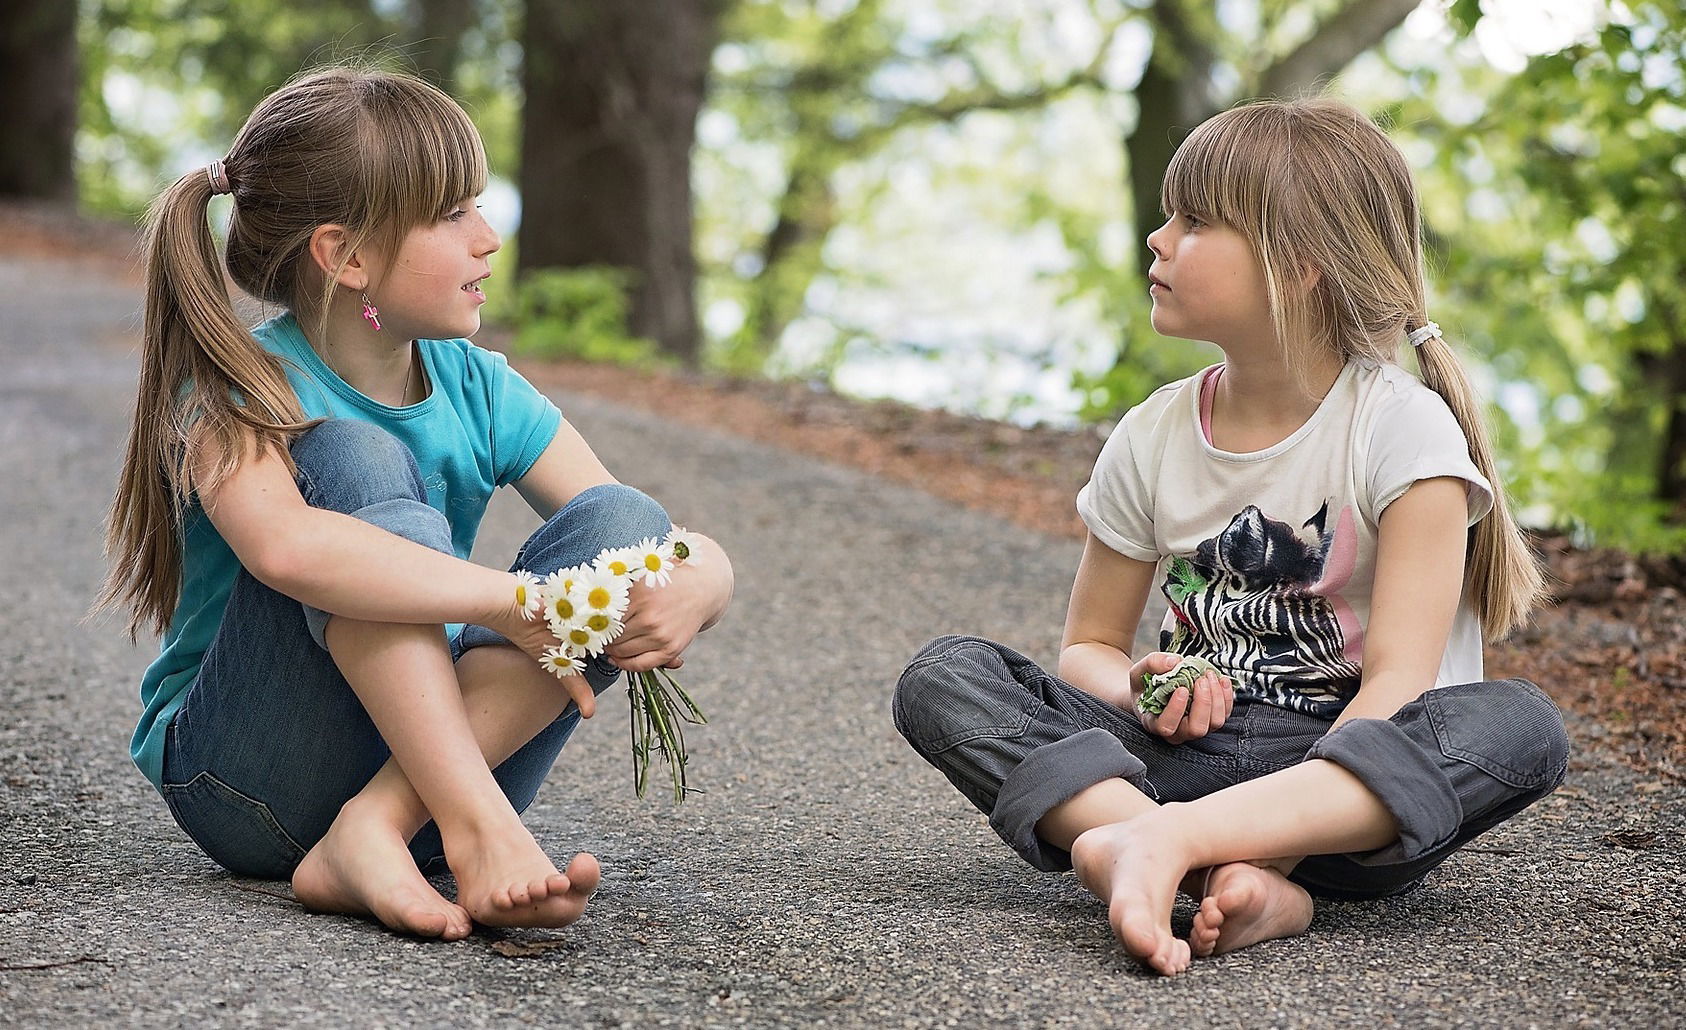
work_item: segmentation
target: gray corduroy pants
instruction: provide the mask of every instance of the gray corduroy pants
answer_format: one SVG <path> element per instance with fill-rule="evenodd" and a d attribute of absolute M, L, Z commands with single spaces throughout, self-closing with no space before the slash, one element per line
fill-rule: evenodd
<path fill-rule="evenodd" d="M 1387 807 L 1402 827 L 1399 841 L 1373 852 L 1307 857 L 1290 877 L 1319 897 L 1351 899 L 1382 897 L 1409 890 L 1460 846 L 1555 790 L 1567 770 L 1568 744 L 1559 710 L 1539 688 L 1524 680 L 1490 681 L 1432 689 L 1387 720 L 1355 719 L 1331 733 L 1329 721 L 1240 697 L 1224 726 L 1201 738 L 1172 746 L 1144 729 L 1135 716 L 1065 683 L 1011 649 L 978 637 L 944 636 L 924 646 L 897 683 L 892 706 L 896 726 L 915 748 L 988 817 L 992 828 L 1030 864 L 1045 870 L 1070 869 L 1070 856 L 1036 837 L 1034 826 L 1047 811 L 1097 782 L 1120 776 L 1160 803 L 1188 801 L 1315 757 L 1333 761 L 1355 774 Z"/>

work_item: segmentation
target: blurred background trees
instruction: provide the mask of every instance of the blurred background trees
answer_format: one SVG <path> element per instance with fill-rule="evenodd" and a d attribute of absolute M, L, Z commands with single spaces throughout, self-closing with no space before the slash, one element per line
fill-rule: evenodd
<path fill-rule="evenodd" d="M 1673 0 L 468 0 L 14 0 L 0 7 L 0 78 L 10 87 L 0 115 L 0 197 L 79 202 L 90 213 L 135 217 L 162 183 L 218 155 L 256 100 L 307 65 L 369 55 L 425 74 L 463 100 L 485 136 L 496 180 L 484 201 L 508 239 L 494 304 L 527 347 L 610 358 L 657 356 L 738 374 L 801 376 L 844 390 L 1026 421 L 1105 423 L 1157 385 L 1212 360 L 1212 349 L 1156 337 L 1147 326 L 1142 237 L 1158 218 L 1158 182 L 1180 135 L 1207 116 L 1249 96 L 1293 94 L 1323 83 L 1386 122 L 1420 176 L 1435 268 L 1433 314 L 1465 348 L 1487 393 L 1526 515 L 1633 547 L 1681 549 L 1686 501 L 1686 15 Z"/>

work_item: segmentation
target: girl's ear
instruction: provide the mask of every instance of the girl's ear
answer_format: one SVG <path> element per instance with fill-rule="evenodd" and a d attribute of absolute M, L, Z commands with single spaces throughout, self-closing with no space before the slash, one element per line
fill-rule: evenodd
<path fill-rule="evenodd" d="M 1308 266 L 1303 273 L 1301 279 L 1302 290 L 1308 294 L 1315 290 L 1321 280 L 1321 270 L 1313 266 Z"/>
<path fill-rule="evenodd" d="M 370 279 L 368 261 L 360 251 L 350 249 L 350 240 L 344 226 L 336 224 L 324 224 L 316 228 L 310 236 L 308 249 L 312 262 L 325 277 L 332 277 L 336 284 L 355 291 L 363 291 L 369 287 Z"/>

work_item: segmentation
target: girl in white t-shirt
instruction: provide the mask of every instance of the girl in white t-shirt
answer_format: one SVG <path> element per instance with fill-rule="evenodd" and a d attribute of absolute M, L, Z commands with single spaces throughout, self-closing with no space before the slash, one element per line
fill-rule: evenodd
<path fill-rule="evenodd" d="M 1176 974 L 1198 957 L 1306 931 L 1316 896 L 1359 899 L 1408 891 L 1458 847 L 1552 791 L 1565 775 L 1568 748 L 1559 711 L 1535 685 L 1519 680 L 1483 682 L 1481 643 L 1515 629 L 1542 597 L 1542 575 L 1509 514 L 1478 406 L 1455 354 L 1425 313 L 1418 200 L 1403 156 L 1364 115 L 1339 102 L 1321 99 L 1243 105 L 1203 123 L 1177 150 L 1162 189 L 1167 222 L 1148 236 L 1153 325 L 1162 334 L 1218 344 L 1225 362 L 1154 393 L 1120 421 L 1077 503 L 1090 532 L 1072 592 L 1056 678 L 997 642 L 948 636 L 929 643 L 899 680 L 893 708 L 899 730 L 971 800 L 1024 859 L 1046 870 L 1070 868 L 1108 905 L 1111 927 L 1129 952 L 1161 973 Z M 1215 666 L 1153 714 L 1138 709 L 1146 675 L 1170 672 L 1187 655 Z M 1132 634 L 1155 585 L 1170 604 L 1157 652 L 1132 656 Z M 1178 886 L 1201 901 L 1188 940 L 1173 937 L 1169 918 Z M 1402 342 L 1414 348 L 1421 381 L 1394 363 Z"/>

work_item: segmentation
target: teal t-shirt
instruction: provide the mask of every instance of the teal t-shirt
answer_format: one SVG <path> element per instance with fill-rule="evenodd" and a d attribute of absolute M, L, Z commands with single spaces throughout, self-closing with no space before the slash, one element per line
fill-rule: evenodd
<path fill-rule="evenodd" d="M 493 489 L 520 480 L 554 438 L 562 418 L 559 409 L 509 366 L 504 356 L 461 340 L 416 342 L 432 390 L 421 403 L 391 408 L 360 393 L 333 372 L 309 345 L 292 313 L 286 313 L 256 326 L 252 334 L 262 347 L 281 358 L 307 418 L 357 418 L 380 426 L 408 446 L 417 460 L 427 491 L 427 503 L 444 514 L 451 528 L 454 553 L 467 560 Z M 155 787 L 161 784 L 165 732 L 199 670 L 203 655 L 214 638 L 239 567 L 238 559 L 196 503 L 184 513 L 181 594 L 157 658 L 146 671 L 139 691 L 144 711 L 131 742 L 131 757 Z"/>

